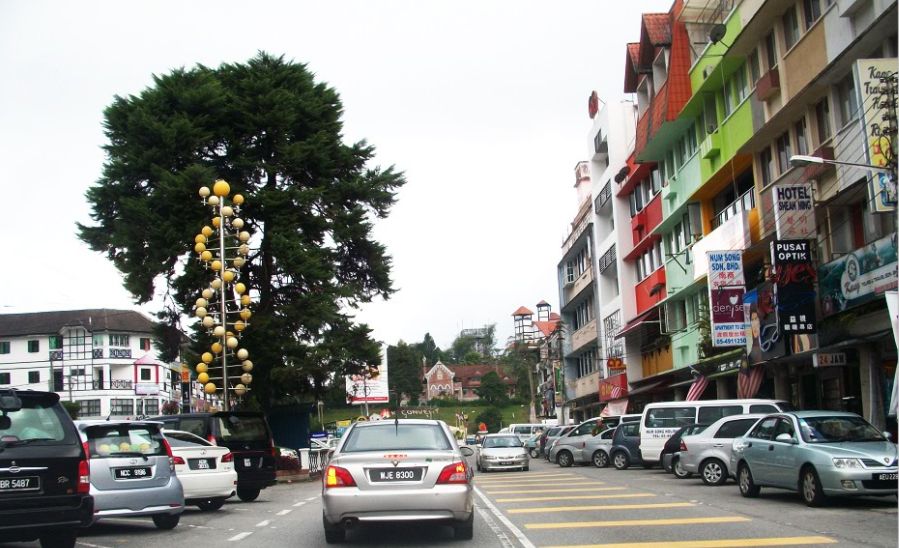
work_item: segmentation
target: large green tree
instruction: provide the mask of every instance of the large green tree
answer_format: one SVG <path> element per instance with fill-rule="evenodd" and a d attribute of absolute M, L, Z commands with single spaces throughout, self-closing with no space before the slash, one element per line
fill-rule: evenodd
<path fill-rule="evenodd" d="M 401 340 L 395 345 L 389 346 L 387 350 L 390 389 L 396 394 L 397 399 L 401 399 L 405 395 L 412 404 L 418 404 L 420 394 L 422 390 L 421 378 L 422 366 L 422 355 L 414 345 L 409 345 Z"/>
<path fill-rule="evenodd" d="M 379 363 L 379 349 L 367 325 L 354 322 L 351 310 L 377 297 L 388 297 L 393 291 L 390 275 L 391 261 L 384 246 L 371 237 L 373 220 L 386 217 L 405 178 L 397 170 L 370 166 L 375 149 L 364 141 L 346 145 L 342 138 L 342 105 L 336 90 L 316 80 L 306 66 L 261 52 L 247 62 L 177 70 L 155 78 L 152 86 L 135 96 L 117 97 L 105 111 L 106 159 L 101 178 L 86 192 L 94 224 L 78 224 L 81 239 L 94 250 L 105 254 L 123 274 L 124 284 L 138 303 L 149 302 L 160 287 L 166 293 L 165 306 L 159 317 L 173 329 L 210 280 L 202 265 L 190 258 L 195 235 L 211 216 L 197 196 L 198 188 L 222 177 L 247 199 L 240 215 L 254 236 L 252 253 L 239 275 L 254 291 L 253 318 L 241 341 L 256 364 L 252 394 L 264 407 L 287 396 L 318 392 L 346 372 L 357 371 L 364 363 Z M 199 332 L 198 352 L 207 342 Z"/>

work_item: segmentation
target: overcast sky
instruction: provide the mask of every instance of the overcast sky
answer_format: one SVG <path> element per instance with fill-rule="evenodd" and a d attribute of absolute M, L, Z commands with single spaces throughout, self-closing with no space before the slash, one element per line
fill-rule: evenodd
<path fill-rule="evenodd" d="M 357 317 L 373 326 L 376 338 L 387 343 L 420 341 L 426 331 L 445 349 L 463 328 L 496 323 L 500 343 L 512 334 L 512 311 L 545 300 L 558 310 L 556 267 L 576 204 L 573 169 L 589 153 L 587 99 L 594 88 L 607 102 L 625 99 L 622 81 L 626 42 L 639 39 L 640 12 L 667 11 L 672 0 L 531 2 L 345 1 L 319 2 L 87 1 L 0 0 L 0 182 L 3 198 L 0 229 L 5 266 L 0 287 L 0 313 L 85 308 L 136 308 L 113 265 L 76 239 L 75 222 L 91 222 L 84 192 L 98 179 L 104 162 L 102 112 L 115 95 L 136 94 L 151 84 L 151 74 L 165 74 L 175 68 L 246 61 L 261 50 L 303 63 L 342 96 L 346 141 L 365 138 L 378 149 L 377 163 L 404 171 L 408 180 L 389 219 L 378 224 L 375 234 L 393 256 L 396 293 L 390 300 L 367 305 Z"/>

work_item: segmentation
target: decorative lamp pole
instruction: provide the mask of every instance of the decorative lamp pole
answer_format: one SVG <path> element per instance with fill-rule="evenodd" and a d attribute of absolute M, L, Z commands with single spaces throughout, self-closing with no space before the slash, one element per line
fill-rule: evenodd
<path fill-rule="evenodd" d="M 251 302 L 247 286 L 239 281 L 241 269 L 248 261 L 250 233 L 243 230 L 245 223 L 238 215 L 245 198 L 237 193 L 229 200 L 230 186 L 225 180 L 215 180 L 212 190 L 204 186 L 198 192 L 204 203 L 213 209 L 212 226 L 203 226 L 200 233 L 196 235 L 194 248 L 205 268 L 213 272 L 214 277 L 195 304 L 194 313 L 204 327 L 215 339 L 196 366 L 197 378 L 207 395 L 217 394 L 219 389 L 215 381 L 221 381 L 221 400 L 224 412 L 231 409 L 231 393 L 238 398 L 245 395 L 252 380 L 253 363 L 249 359 L 249 352 L 244 348 L 239 348 L 241 336 L 252 314 L 248 308 Z"/>

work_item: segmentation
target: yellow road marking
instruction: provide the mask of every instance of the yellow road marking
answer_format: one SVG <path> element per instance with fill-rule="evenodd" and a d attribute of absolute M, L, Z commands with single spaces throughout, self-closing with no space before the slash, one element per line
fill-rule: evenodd
<path fill-rule="evenodd" d="M 531 478 L 542 477 L 548 477 L 571 476 L 576 475 L 570 472 L 547 472 L 543 473 L 534 473 L 514 474 L 511 476 L 501 476 L 499 475 L 495 476 L 491 474 L 483 473 L 479 474 L 475 479 L 488 480 L 505 480 L 523 477 Z"/>
<path fill-rule="evenodd" d="M 647 526 L 704 524 L 748 522 L 751 519 L 738 516 L 722 516 L 718 517 L 682 518 L 647 519 L 643 520 L 624 520 L 590 521 L 524 524 L 527 529 L 554 529 L 573 528 L 606 527 Z"/>
<path fill-rule="evenodd" d="M 495 489 L 486 490 L 485 493 L 492 494 L 524 494 L 547 493 L 560 493 L 583 492 L 608 491 L 613 490 L 622 490 L 627 489 L 624 487 L 583 487 L 579 488 L 537 489 L 524 489 L 502 490 L 493 490 Z"/>
<path fill-rule="evenodd" d="M 505 511 L 510 514 L 541 513 L 598 510 L 618 510 L 641 509 L 668 508 L 675 508 L 692 507 L 696 505 L 688 502 L 675 502 L 673 503 L 628 504 L 617 504 L 578 506 L 538 507 L 509 509 Z"/>
<path fill-rule="evenodd" d="M 832 538 L 821 536 L 806 536 L 802 537 L 781 537 L 707 540 L 673 541 L 622 543 L 552 546 L 544 548 L 728 548 L 799 545 L 820 544 L 830 544 L 838 542 Z"/>
<path fill-rule="evenodd" d="M 550 480 L 550 481 L 554 481 L 574 478 L 574 475 L 556 475 L 540 477 L 518 477 L 489 479 L 475 478 L 475 481 L 480 484 L 497 484 L 509 482 L 519 482 L 523 481 L 538 482 Z"/>
<path fill-rule="evenodd" d="M 511 487 L 529 487 L 534 488 L 547 487 L 539 483 L 504 483 L 500 484 L 475 484 L 482 488 L 491 489 L 497 489 Z M 600 483 L 596 482 L 588 485 L 605 485 Z"/>
<path fill-rule="evenodd" d="M 524 502 L 547 501 L 582 500 L 608 499 L 617 498 L 635 498 L 654 497 L 657 495 L 650 493 L 637 493 L 635 494 L 620 494 L 598 495 L 584 495 L 557 497 L 535 497 L 513 498 L 508 498 L 496 499 L 496 502 Z"/>

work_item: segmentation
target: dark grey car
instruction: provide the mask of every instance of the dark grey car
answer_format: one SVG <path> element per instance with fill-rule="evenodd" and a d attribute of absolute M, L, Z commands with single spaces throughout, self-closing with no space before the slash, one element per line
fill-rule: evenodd
<path fill-rule="evenodd" d="M 621 470 L 627 469 L 630 465 L 643 464 L 640 451 L 640 423 L 629 423 L 621 423 L 616 429 L 612 441 L 612 445 L 610 455 L 612 464 L 616 469 Z"/>

